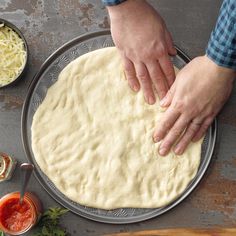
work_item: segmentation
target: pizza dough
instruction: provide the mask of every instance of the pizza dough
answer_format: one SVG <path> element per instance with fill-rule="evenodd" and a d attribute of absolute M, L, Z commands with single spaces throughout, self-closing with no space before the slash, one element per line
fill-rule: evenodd
<path fill-rule="evenodd" d="M 128 207 L 141 208 L 154 208 L 166 205 L 178 197 L 186 188 L 189 183 L 195 176 L 199 166 L 202 140 L 196 143 L 191 143 L 183 155 L 177 156 L 172 152 L 164 157 L 158 155 L 158 144 L 153 144 L 152 135 L 155 127 L 159 122 L 164 111 L 160 107 L 158 102 L 154 105 L 149 105 L 145 103 L 142 92 L 134 93 L 128 86 L 123 72 L 119 55 L 116 49 L 112 47 L 94 51 L 84 55 L 71 62 L 61 73 L 58 80 L 48 91 L 44 100 L 35 113 L 32 126 L 32 146 L 35 159 L 42 170 L 62 193 L 72 200 L 86 206 L 104 209 L 111 209 Z"/>

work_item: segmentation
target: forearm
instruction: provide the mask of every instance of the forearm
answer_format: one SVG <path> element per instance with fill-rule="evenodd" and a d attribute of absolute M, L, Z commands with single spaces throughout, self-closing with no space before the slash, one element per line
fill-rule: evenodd
<path fill-rule="evenodd" d="M 212 33 L 206 50 L 206 55 L 213 61 L 218 65 L 224 67 L 236 70 L 236 2 L 233 0 L 224 0 L 220 12 L 215 28 Z"/>

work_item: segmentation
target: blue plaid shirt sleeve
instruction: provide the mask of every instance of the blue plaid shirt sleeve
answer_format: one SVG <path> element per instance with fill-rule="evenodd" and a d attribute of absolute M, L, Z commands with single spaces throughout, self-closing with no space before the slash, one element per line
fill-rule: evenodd
<path fill-rule="evenodd" d="M 117 5 L 127 0 L 102 0 L 103 4 L 107 6 L 112 6 Z"/>
<path fill-rule="evenodd" d="M 224 0 L 220 10 L 220 12 L 215 28 L 211 34 L 206 51 L 206 55 L 211 59 L 217 64 L 224 67 L 230 68 L 236 70 L 236 0 Z"/>

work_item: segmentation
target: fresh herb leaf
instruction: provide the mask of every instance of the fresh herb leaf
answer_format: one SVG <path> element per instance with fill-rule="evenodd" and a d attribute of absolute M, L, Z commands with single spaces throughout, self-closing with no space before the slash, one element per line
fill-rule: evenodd
<path fill-rule="evenodd" d="M 49 229 L 45 226 L 43 226 L 42 229 L 42 233 L 43 235 L 47 235 L 50 236 L 50 234 Z"/>
<path fill-rule="evenodd" d="M 68 211 L 69 210 L 58 207 L 54 207 L 56 208 L 50 208 L 46 211 L 45 212 L 43 215 L 43 217 L 50 218 L 48 219 L 54 220 L 59 219 L 61 215 L 62 215 L 68 212 Z"/>
<path fill-rule="evenodd" d="M 65 236 L 66 234 L 65 230 L 60 228 L 61 227 L 56 227 L 54 230 L 55 236 Z"/>
<path fill-rule="evenodd" d="M 37 228 L 37 232 L 32 235 L 35 236 L 67 236 L 68 234 L 64 228 L 63 228 L 59 225 L 61 216 L 68 212 L 68 210 L 63 208 L 57 207 L 53 207 L 55 208 L 50 208 L 45 211 L 39 223 Z"/>

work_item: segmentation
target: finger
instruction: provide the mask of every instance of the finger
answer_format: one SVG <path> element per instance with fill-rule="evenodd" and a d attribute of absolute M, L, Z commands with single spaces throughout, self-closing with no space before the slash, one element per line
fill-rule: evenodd
<path fill-rule="evenodd" d="M 164 114 L 160 122 L 157 126 L 156 130 L 154 132 L 153 138 L 154 142 L 158 142 L 162 140 L 174 124 L 180 115 L 180 113 L 176 110 L 171 107 L 169 107 Z"/>
<path fill-rule="evenodd" d="M 155 101 L 155 96 L 152 87 L 152 83 L 147 70 L 146 66 L 141 62 L 135 64 L 136 76 L 138 79 L 140 83 L 144 93 L 144 95 L 146 102 L 150 104 L 150 105 L 154 104 L 156 100 Z"/>
<path fill-rule="evenodd" d="M 175 78 L 175 74 L 172 62 L 171 63 L 170 57 L 166 54 L 165 54 L 157 60 L 159 60 L 159 63 L 164 74 L 167 80 L 169 86 L 170 88 L 173 83 Z"/>
<path fill-rule="evenodd" d="M 211 124 L 213 122 L 214 118 L 215 117 L 210 117 L 206 119 L 201 126 L 199 130 L 192 139 L 193 142 L 195 142 L 201 139 L 204 135 Z"/>
<path fill-rule="evenodd" d="M 189 123 L 190 121 L 187 117 L 181 116 L 180 116 L 164 139 L 163 140 L 159 148 L 159 154 L 164 156 L 164 155 L 168 154 L 168 153 L 172 147 L 176 142 L 180 136 L 182 134 Z"/>
<path fill-rule="evenodd" d="M 164 107 L 168 107 L 171 103 L 174 95 L 175 88 L 175 84 L 174 83 L 168 91 L 166 95 L 160 102 L 160 106 Z"/>
<path fill-rule="evenodd" d="M 194 135 L 197 133 L 201 126 L 201 124 L 194 121 L 192 121 L 187 128 L 185 132 L 178 142 L 178 143 L 174 149 L 174 152 L 178 155 L 184 154 L 183 153 L 188 145 L 191 141 Z"/>
<path fill-rule="evenodd" d="M 177 51 L 174 46 L 172 37 L 168 30 L 165 30 L 165 37 L 167 46 L 168 52 L 170 55 L 176 55 L 177 53 Z"/>
<path fill-rule="evenodd" d="M 123 57 L 123 63 L 124 67 L 125 75 L 128 81 L 130 88 L 136 92 L 138 92 L 140 88 L 139 82 L 137 78 L 136 79 L 136 74 L 134 66 L 131 60 L 130 61 L 127 57 Z"/>
<path fill-rule="evenodd" d="M 163 99 L 166 94 L 168 89 L 166 85 L 165 77 L 162 71 L 158 62 L 157 61 L 154 61 L 146 63 L 147 70 L 148 68 L 149 75 L 153 83 L 158 95 L 159 99 Z"/>

